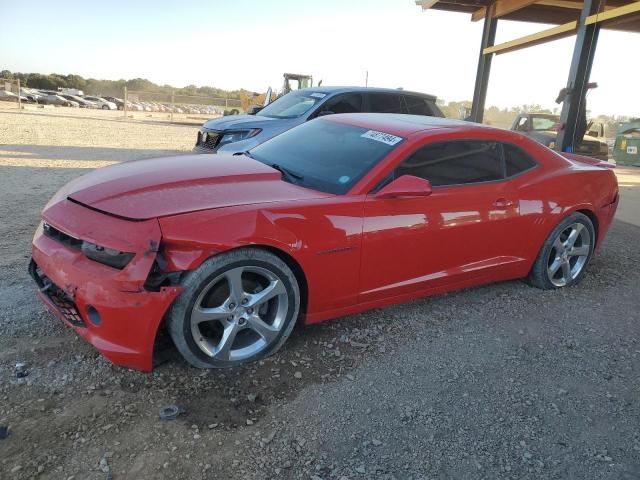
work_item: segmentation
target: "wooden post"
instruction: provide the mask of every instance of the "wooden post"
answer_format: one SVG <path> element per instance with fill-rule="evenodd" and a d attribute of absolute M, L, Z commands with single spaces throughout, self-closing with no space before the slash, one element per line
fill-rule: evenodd
<path fill-rule="evenodd" d="M 18 93 L 18 105 L 20 110 L 22 109 L 21 102 L 21 92 L 20 79 L 17 79 Z"/>
<path fill-rule="evenodd" d="M 175 109 L 175 91 L 172 90 L 171 95 L 171 104 L 170 117 L 170 121 L 173 122 L 173 112 Z"/>
<path fill-rule="evenodd" d="M 124 101 L 123 112 L 126 119 L 127 114 L 128 100 L 127 88 L 125 84 L 124 88 L 123 99 Z"/>

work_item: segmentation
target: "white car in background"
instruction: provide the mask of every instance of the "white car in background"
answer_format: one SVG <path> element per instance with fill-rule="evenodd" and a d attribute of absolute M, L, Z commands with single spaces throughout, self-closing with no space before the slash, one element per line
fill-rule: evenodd
<path fill-rule="evenodd" d="M 100 108 L 104 110 L 117 110 L 117 105 L 114 103 L 106 100 L 100 97 L 92 96 L 84 96 L 84 99 L 90 102 L 94 103 Z"/>

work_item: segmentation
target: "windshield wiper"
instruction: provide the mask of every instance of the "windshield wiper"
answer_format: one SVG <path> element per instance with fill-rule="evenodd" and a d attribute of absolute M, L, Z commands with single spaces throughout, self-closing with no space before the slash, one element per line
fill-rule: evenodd
<path fill-rule="evenodd" d="M 303 180 L 304 178 L 303 176 L 292 171 L 287 168 L 274 163 L 269 166 L 281 172 L 283 176 L 283 178 L 293 184 Z"/>

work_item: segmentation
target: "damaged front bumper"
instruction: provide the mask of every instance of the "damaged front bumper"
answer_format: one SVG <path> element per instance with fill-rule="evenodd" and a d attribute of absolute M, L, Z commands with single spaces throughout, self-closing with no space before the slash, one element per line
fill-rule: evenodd
<path fill-rule="evenodd" d="M 39 287 L 38 297 L 49 309 L 115 364 L 143 371 L 151 371 L 153 364 L 153 349 L 157 330 L 168 308 L 181 291 L 181 287 L 174 285 L 159 286 L 151 290 L 144 287 L 155 263 L 161 238 L 160 228 L 156 219 L 135 222 L 106 215 L 65 199 L 49 207 L 43 214 L 44 221 L 72 237 L 121 251 L 135 253 L 130 262 L 122 269 L 110 267 L 89 258 L 71 242 L 63 242 L 44 234 L 42 223 L 38 228 L 33 239 L 32 256 L 29 271 Z"/>

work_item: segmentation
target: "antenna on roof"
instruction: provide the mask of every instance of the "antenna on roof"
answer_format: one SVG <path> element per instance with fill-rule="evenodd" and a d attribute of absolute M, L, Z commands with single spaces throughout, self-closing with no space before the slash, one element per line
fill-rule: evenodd
<path fill-rule="evenodd" d="M 365 80 L 365 87 L 368 87 L 368 70 L 366 71 Z"/>

